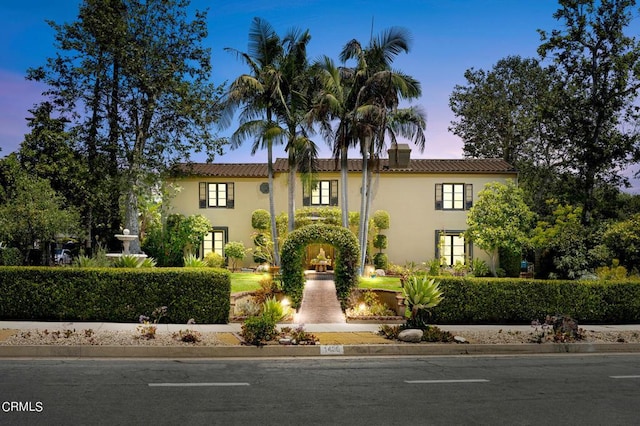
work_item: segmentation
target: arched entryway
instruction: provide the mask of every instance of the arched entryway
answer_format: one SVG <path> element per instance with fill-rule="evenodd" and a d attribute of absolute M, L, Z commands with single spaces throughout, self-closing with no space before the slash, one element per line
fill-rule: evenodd
<path fill-rule="evenodd" d="M 281 268 L 284 292 L 290 296 L 294 307 L 299 308 L 301 303 L 304 284 L 304 261 L 306 253 L 305 249 L 307 245 L 316 243 L 332 245 L 335 249 L 333 262 L 334 276 L 337 294 L 343 310 L 346 308 L 347 302 L 351 289 L 357 286 L 358 278 L 357 269 L 360 250 L 356 238 L 351 231 L 339 226 L 323 224 L 313 224 L 297 229 L 289 234 L 282 247 Z"/>

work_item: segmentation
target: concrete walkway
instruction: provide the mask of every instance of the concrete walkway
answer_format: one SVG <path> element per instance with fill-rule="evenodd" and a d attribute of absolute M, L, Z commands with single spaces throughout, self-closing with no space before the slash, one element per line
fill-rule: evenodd
<path fill-rule="evenodd" d="M 323 279 L 324 280 L 308 279 L 305 284 L 302 303 L 300 308 L 294 319 L 294 323 L 303 324 L 346 324 L 345 316 L 341 309 L 337 296 L 335 284 L 333 280 Z"/>

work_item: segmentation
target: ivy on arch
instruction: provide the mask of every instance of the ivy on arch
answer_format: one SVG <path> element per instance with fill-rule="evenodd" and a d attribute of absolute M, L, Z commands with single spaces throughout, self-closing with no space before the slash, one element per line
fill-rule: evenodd
<path fill-rule="evenodd" d="M 360 251 L 357 239 L 351 231 L 340 226 L 323 224 L 311 224 L 292 231 L 285 240 L 282 248 L 281 263 L 281 269 L 284 291 L 292 300 L 292 305 L 298 309 L 301 303 L 304 284 L 303 260 L 305 247 L 310 244 L 317 243 L 324 243 L 333 245 L 335 249 L 334 270 L 334 277 L 338 298 L 344 311 L 347 306 L 347 302 L 352 288 L 357 287 L 358 277 L 357 269 Z"/>

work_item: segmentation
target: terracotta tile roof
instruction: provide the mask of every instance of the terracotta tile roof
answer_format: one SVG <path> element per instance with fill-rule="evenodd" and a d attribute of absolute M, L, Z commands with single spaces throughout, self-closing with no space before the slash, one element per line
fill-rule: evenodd
<path fill-rule="evenodd" d="M 508 163 L 501 159 L 411 159 L 409 168 L 403 169 L 388 169 L 388 159 L 381 159 L 379 169 L 381 173 L 422 173 L 426 174 L 439 173 L 468 173 L 511 174 L 516 173 L 515 168 Z M 267 163 L 188 163 L 178 165 L 177 169 L 181 172 L 194 176 L 223 177 L 267 177 Z M 317 162 L 318 172 L 340 172 L 340 165 L 333 159 L 319 159 Z M 284 173 L 288 171 L 287 159 L 279 158 L 274 163 L 274 173 Z M 361 172 L 362 161 L 357 159 L 349 159 L 348 164 L 348 172 Z"/>
<path fill-rule="evenodd" d="M 220 177 L 267 177 L 268 173 L 266 163 L 180 163 L 176 168 L 178 173 L 182 173 L 193 176 Z"/>

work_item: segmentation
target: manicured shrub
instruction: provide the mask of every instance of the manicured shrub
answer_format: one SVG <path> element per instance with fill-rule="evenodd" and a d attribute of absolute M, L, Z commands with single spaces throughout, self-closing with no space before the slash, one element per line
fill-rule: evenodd
<path fill-rule="evenodd" d="M 225 259 L 219 254 L 215 252 L 210 252 L 205 255 L 204 260 L 206 262 L 207 266 L 215 268 L 220 268 L 224 267 L 225 263 Z"/>
<path fill-rule="evenodd" d="M 228 323 L 230 304 L 230 276 L 227 270 L 206 268 L 186 270 L 182 268 L 92 268 L 0 267 L 0 318 L 7 320 L 51 320 L 84 321 L 137 322 L 140 315 L 149 313 L 161 306 L 167 306 L 166 321 L 173 323 L 185 323 L 192 318 L 198 323 Z"/>
<path fill-rule="evenodd" d="M 440 277 L 440 288 L 445 296 L 441 304 L 431 310 L 431 322 L 441 324 L 462 324 L 513 323 L 528 324 L 535 319 L 543 319 L 548 315 L 560 314 L 569 316 L 581 323 L 640 323 L 640 281 L 608 282 L 566 280 L 562 281 L 506 279 L 482 279 L 470 277 Z"/>
<path fill-rule="evenodd" d="M 386 270 L 388 266 L 388 258 L 387 254 L 383 253 L 376 253 L 374 256 L 374 265 L 376 269 L 382 269 Z"/>
<path fill-rule="evenodd" d="M 373 245 L 375 249 L 386 249 L 387 247 L 387 236 L 382 234 L 379 234 L 374 237 Z"/>
<path fill-rule="evenodd" d="M 389 229 L 390 223 L 390 218 L 389 213 L 383 210 L 377 210 L 373 215 L 373 219 L 375 227 L 381 230 L 384 230 Z"/>
<path fill-rule="evenodd" d="M 258 209 L 253 212 L 251 220 L 252 228 L 262 231 L 269 229 L 270 225 L 270 215 L 268 211 L 263 209 Z"/>

